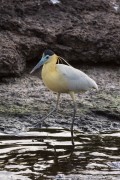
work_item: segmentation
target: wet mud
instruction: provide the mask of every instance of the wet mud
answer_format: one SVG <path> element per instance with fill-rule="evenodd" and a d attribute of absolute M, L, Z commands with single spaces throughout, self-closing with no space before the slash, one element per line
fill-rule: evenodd
<path fill-rule="evenodd" d="M 21 78 L 3 79 L 0 86 L 0 132 L 13 131 L 20 131 L 30 127 L 36 127 L 37 122 L 41 124 L 41 119 L 51 110 L 55 107 L 56 99 L 56 94 L 50 91 L 44 86 L 40 77 L 40 72 L 36 75 L 29 75 L 30 70 Z M 76 118 L 75 120 L 74 129 L 78 129 L 84 132 L 101 132 L 120 129 L 120 71 L 119 67 L 112 68 L 100 67 L 81 67 L 80 69 L 86 73 L 96 81 L 100 91 L 92 90 L 82 94 L 76 94 L 77 110 Z M 61 127 L 70 129 L 73 111 L 73 102 L 68 94 L 62 94 L 61 96 L 59 108 L 58 113 L 55 113 L 45 120 L 46 127 L 52 126 L 57 127 Z"/>

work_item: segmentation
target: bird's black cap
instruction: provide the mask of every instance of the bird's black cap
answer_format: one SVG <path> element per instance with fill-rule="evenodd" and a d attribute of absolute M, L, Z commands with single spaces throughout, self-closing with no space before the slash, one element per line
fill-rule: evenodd
<path fill-rule="evenodd" d="M 52 50 L 47 49 L 47 50 L 44 51 L 44 56 L 48 55 L 51 56 L 55 54 Z"/>

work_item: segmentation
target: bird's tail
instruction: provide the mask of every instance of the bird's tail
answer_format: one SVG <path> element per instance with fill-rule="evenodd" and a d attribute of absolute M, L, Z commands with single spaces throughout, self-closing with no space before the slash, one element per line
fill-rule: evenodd
<path fill-rule="evenodd" d="M 94 80 L 92 78 L 91 81 L 92 88 L 96 88 L 94 89 L 98 90 L 98 86 Z"/>

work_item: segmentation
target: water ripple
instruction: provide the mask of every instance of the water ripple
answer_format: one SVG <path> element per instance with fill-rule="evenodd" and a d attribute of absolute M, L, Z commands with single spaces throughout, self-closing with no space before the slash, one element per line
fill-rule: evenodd
<path fill-rule="evenodd" d="M 71 140 L 71 136 L 70 132 L 64 129 L 58 128 L 49 128 L 45 129 L 32 129 L 28 132 L 22 132 L 15 134 L 7 134 L 1 133 L 0 136 L 0 179 L 8 180 L 15 179 L 27 180 L 38 179 L 57 179 L 61 173 L 63 177 L 67 179 L 71 179 L 78 176 L 82 179 L 86 176 L 92 175 L 93 177 L 97 175 L 101 177 L 102 175 L 106 176 L 110 175 L 115 179 L 117 175 L 118 180 L 120 176 L 120 146 L 119 148 L 120 140 L 120 132 L 109 133 L 99 134 L 83 134 L 79 132 L 74 132 L 74 138 L 75 142 L 73 147 Z"/>

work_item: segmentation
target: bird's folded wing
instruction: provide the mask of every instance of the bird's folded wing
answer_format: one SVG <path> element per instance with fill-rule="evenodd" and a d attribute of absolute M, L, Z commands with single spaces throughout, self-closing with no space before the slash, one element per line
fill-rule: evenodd
<path fill-rule="evenodd" d="M 74 91 L 77 92 L 82 91 L 86 91 L 90 88 L 96 88 L 97 90 L 97 85 L 93 79 L 92 79 L 87 75 L 83 72 L 70 66 L 69 66 L 62 64 L 57 64 L 57 69 L 58 71 L 65 80 L 68 85 L 70 91 Z"/>

